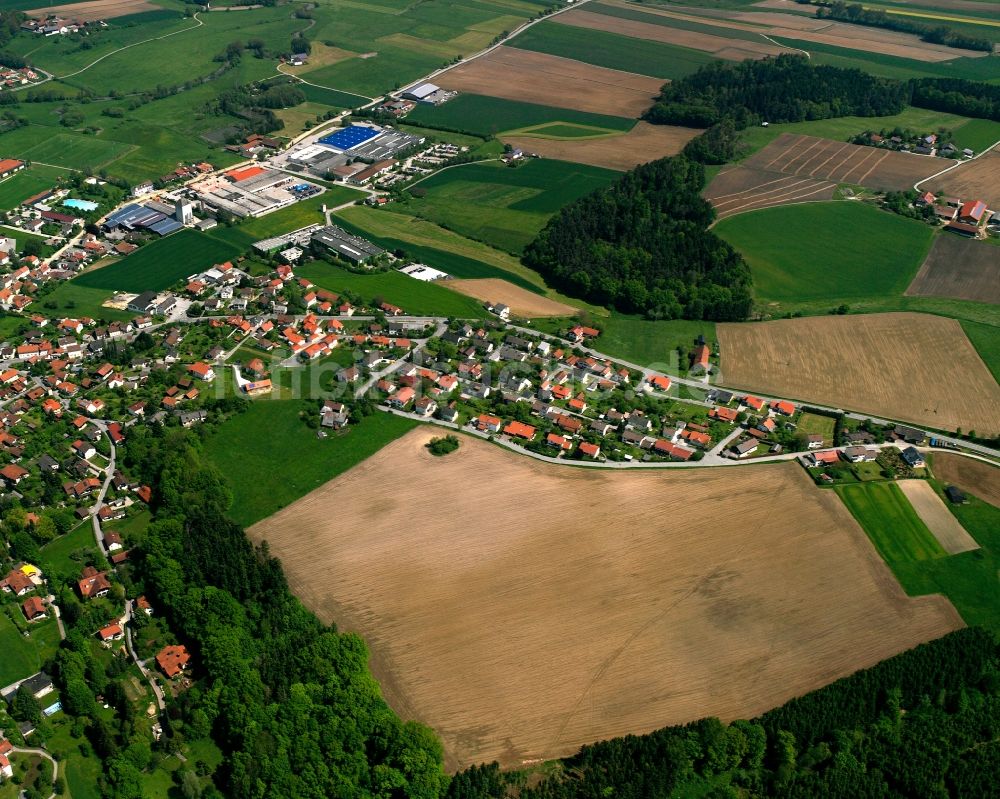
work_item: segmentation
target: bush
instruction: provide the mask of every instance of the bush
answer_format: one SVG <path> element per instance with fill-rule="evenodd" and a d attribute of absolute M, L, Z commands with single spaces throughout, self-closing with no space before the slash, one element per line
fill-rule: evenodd
<path fill-rule="evenodd" d="M 459 439 L 455 435 L 449 434 L 444 437 L 437 437 L 432 439 L 426 446 L 433 456 L 444 456 L 458 449 L 460 445 Z"/>

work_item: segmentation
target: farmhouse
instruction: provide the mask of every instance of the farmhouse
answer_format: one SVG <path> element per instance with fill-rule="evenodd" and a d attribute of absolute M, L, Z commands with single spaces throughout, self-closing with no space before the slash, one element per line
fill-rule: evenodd
<path fill-rule="evenodd" d="M 5 159 L 0 160 L 0 179 L 3 179 L 25 168 L 25 163 L 22 161 L 14 159 L 5 158 Z"/>
<path fill-rule="evenodd" d="M 983 201 L 979 200 L 974 200 L 963 203 L 958 212 L 958 217 L 959 221 L 968 224 L 979 225 L 983 220 L 987 207 Z"/>

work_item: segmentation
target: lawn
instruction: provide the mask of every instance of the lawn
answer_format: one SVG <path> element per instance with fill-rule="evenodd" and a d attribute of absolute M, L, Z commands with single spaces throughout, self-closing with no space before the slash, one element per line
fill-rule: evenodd
<path fill-rule="evenodd" d="M 822 436 L 826 445 L 832 445 L 834 436 L 835 418 L 804 412 L 800 416 L 796 423 L 798 433 L 805 435 L 814 434 L 818 434 Z"/>
<path fill-rule="evenodd" d="M 981 323 L 962 320 L 961 324 L 967 336 L 997 381 L 1000 382 L 1000 330 L 997 326 Z"/>
<path fill-rule="evenodd" d="M 376 297 L 402 308 L 405 313 L 412 315 L 443 316 L 478 319 L 486 317 L 486 312 L 478 301 L 434 284 L 420 281 L 395 271 L 358 274 L 325 262 L 313 262 L 297 268 L 296 275 L 310 280 L 317 286 L 336 292 L 350 291 L 360 296 L 364 301 L 369 302 Z"/>
<path fill-rule="evenodd" d="M 945 557 L 945 552 L 898 487 L 890 483 L 866 483 L 836 487 L 836 491 L 867 534 L 878 551 L 890 566 L 901 563 L 907 563 Z"/>
<path fill-rule="evenodd" d="M 507 42 L 512 47 L 578 60 L 598 66 L 672 80 L 688 76 L 701 67 L 715 60 L 714 56 L 708 53 L 649 40 L 633 38 L 609 32 L 566 25 L 548 21 L 534 26 Z"/>
<path fill-rule="evenodd" d="M 74 578 L 78 577 L 84 565 L 81 561 L 73 558 L 72 554 L 86 550 L 97 553 L 97 548 L 90 520 L 85 520 L 70 532 L 56 539 L 42 547 L 39 565 L 46 574 L 61 575 Z"/>
<path fill-rule="evenodd" d="M 276 400 L 253 403 L 247 411 L 224 422 L 203 445 L 207 456 L 227 477 L 233 492 L 233 502 L 229 515 L 240 525 L 249 526 L 291 503 L 378 451 L 381 447 L 412 429 L 417 424 L 409 419 L 377 412 L 358 425 L 350 425 L 346 433 L 321 440 L 300 418 L 300 412 L 317 413 L 316 405 L 298 400 Z"/>
<path fill-rule="evenodd" d="M 531 159 L 516 167 L 507 166 L 498 161 L 474 163 L 441 171 L 418 184 L 418 188 L 427 192 L 425 197 L 412 199 L 403 205 L 407 212 L 442 225 L 463 235 L 518 255 L 534 238 L 551 216 L 568 203 L 620 178 L 620 173 L 602 168 L 547 159 Z"/>
<path fill-rule="evenodd" d="M 260 217 L 249 218 L 232 227 L 221 226 L 214 229 L 209 235 L 216 239 L 228 242 L 245 250 L 256 241 L 292 231 L 310 225 L 324 222 L 322 211 L 323 204 L 333 207 L 356 200 L 363 200 L 366 195 L 359 191 L 345 186 L 332 186 L 321 194 L 307 199 Z"/>
<path fill-rule="evenodd" d="M 43 297 L 41 301 L 32 306 L 31 310 L 50 317 L 81 316 L 88 316 L 97 320 L 114 321 L 134 318 L 135 314 L 103 306 L 102 303 L 113 295 L 113 291 L 106 289 L 90 288 L 79 284 L 75 281 L 65 281 L 58 284 L 53 291 Z M 55 307 L 49 307 L 53 303 Z"/>
<path fill-rule="evenodd" d="M 73 738 L 71 734 L 72 724 L 67 717 L 63 717 L 55 724 L 55 732 L 51 738 L 46 741 L 46 746 L 51 752 L 61 754 L 60 773 L 64 775 L 72 799 L 100 799 L 102 793 L 98 787 L 98 780 L 103 770 L 103 764 L 95 754 L 85 757 L 81 755 L 80 739 Z"/>
<path fill-rule="evenodd" d="M 46 660 L 54 655 L 60 642 L 56 620 L 50 616 L 47 620 L 28 624 L 21 614 L 19 601 L 5 604 L 0 614 L 0 644 L 3 648 L 4 657 L 0 659 L 0 686 L 5 686 L 10 683 L 28 676 L 38 671 Z M 25 637 L 18 627 L 18 623 L 27 629 L 31 635 Z M 11 616 L 17 617 L 17 625 L 12 621 Z"/>
<path fill-rule="evenodd" d="M 855 202 L 841 201 L 784 206 L 745 213 L 722 220 L 713 228 L 716 233 L 742 253 L 752 269 L 756 297 L 761 301 L 849 301 L 860 298 L 899 296 L 906 289 L 930 248 L 934 233 L 930 226 Z"/>
<path fill-rule="evenodd" d="M 63 170 L 38 164 L 22 170 L 10 178 L 0 183 L 0 210 L 10 210 L 18 206 L 24 200 L 56 185 L 60 177 L 66 177 L 70 174 Z"/>
<path fill-rule="evenodd" d="M 184 229 L 174 234 L 152 242 L 117 262 L 101 269 L 83 274 L 72 281 L 75 285 L 93 288 L 121 291 L 159 291 L 167 288 L 184 278 L 218 263 L 233 259 L 242 251 L 233 245 L 193 229 Z"/>
<path fill-rule="evenodd" d="M 53 128 L 34 125 L 30 125 L 0 136 L 0 145 L 7 155 L 40 163 L 64 167 L 95 174 L 102 167 L 130 152 L 135 146 L 126 143 L 106 140 L 90 135 L 66 132 L 53 133 Z"/>
<path fill-rule="evenodd" d="M 407 123 L 486 136 L 508 131 L 552 123 L 584 126 L 611 133 L 629 131 L 634 125 L 636 120 L 558 108 L 472 94 L 463 94 L 440 106 L 420 105 L 407 116 Z"/>

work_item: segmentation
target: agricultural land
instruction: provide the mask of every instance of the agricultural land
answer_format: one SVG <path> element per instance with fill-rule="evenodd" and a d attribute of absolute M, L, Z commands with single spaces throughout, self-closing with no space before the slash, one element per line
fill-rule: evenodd
<path fill-rule="evenodd" d="M 996 467 L 984 462 L 946 453 L 935 453 L 933 460 L 934 474 L 941 480 L 959 487 L 1000 508 L 1000 468 Z"/>
<path fill-rule="evenodd" d="M 906 289 L 906 295 L 946 297 L 1000 305 L 1000 255 L 994 247 L 954 236 L 942 235 L 935 239 L 934 245 L 911 284 Z"/>
<path fill-rule="evenodd" d="M 510 765 L 566 753 L 594 737 L 636 732 L 710 713 L 728 717 L 751 714 L 961 624 L 951 607 L 937 598 L 907 599 L 833 494 L 816 492 L 795 465 L 785 465 L 722 475 L 613 475 L 552 469 L 464 437 L 458 452 L 436 459 L 424 447 L 433 432 L 419 430 L 395 442 L 351 471 L 249 530 L 281 558 L 294 590 L 320 617 L 364 633 L 372 648 L 374 671 L 398 712 L 425 720 L 440 734 L 453 766 L 497 758 Z M 479 512 L 499 494 L 515 493 L 520 501 L 489 517 Z M 551 524 L 561 505 L 573 508 L 570 528 Z M 601 562 L 604 580 L 589 580 L 582 563 Z M 625 537 L 610 534 L 602 521 L 613 512 Z M 687 498 L 680 506 L 664 499 L 679 492 Z M 710 528 L 700 522 L 707 507 L 713 508 Z M 417 470 L 422 475 L 419 487 L 406 479 Z M 518 647 L 510 647 L 510 630 L 517 630 Z M 551 509 L 544 519 L 533 511 L 537 506 Z M 433 524 L 413 523 L 426 515 Z"/>

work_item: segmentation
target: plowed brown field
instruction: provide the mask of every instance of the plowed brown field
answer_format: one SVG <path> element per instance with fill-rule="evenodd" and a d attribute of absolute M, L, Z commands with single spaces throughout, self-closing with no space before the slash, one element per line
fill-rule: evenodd
<path fill-rule="evenodd" d="M 945 174 L 927 181 L 921 186 L 921 190 L 929 190 L 941 195 L 958 197 L 964 200 L 979 199 L 984 201 L 993 209 L 1000 208 L 1000 152 L 992 150 L 981 157 L 961 165 Z"/>
<path fill-rule="evenodd" d="M 962 299 L 990 303 L 1000 303 L 1000 251 L 994 246 L 948 233 L 943 233 L 937 237 L 929 254 L 905 293 L 911 296 L 931 296 Z"/>
<path fill-rule="evenodd" d="M 664 83 L 662 79 L 594 66 L 570 59 L 508 47 L 500 47 L 487 55 L 456 67 L 438 76 L 435 81 L 444 88 L 513 100 L 624 117 L 638 117 L 651 105 Z"/>
<path fill-rule="evenodd" d="M 982 461 L 950 453 L 936 452 L 933 456 L 932 467 L 933 473 L 938 479 L 957 486 L 971 494 L 1000 508 L 1000 466 L 992 466 Z"/>
<path fill-rule="evenodd" d="M 919 313 L 887 313 L 881 314 L 816 317 L 766 322 L 718 325 L 722 381 L 727 386 L 813 402 L 952 431 L 959 427 L 988 437 L 1000 432 L 1000 388 L 956 320 Z"/>
<path fill-rule="evenodd" d="M 149 11 L 159 11 L 163 8 L 146 0 L 89 0 L 85 2 L 43 7 L 25 12 L 31 17 L 46 17 L 53 15 L 80 21 L 89 21 L 114 18 Z"/>
<path fill-rule="evenodd" d="M 529 317 L 564 316 L 576 314 L 580 309 L 542 296 L 502 279 L 492 278 L 478 279 L 448 280 L 437 284 L 486 302 L 507 304 L 515 316 Z"/>
<path fill-rule="evenodd" d="M 449 768 L 496 759 L 509 766 L 570 753 L 586 742 L 716 715 L 728 719 L 752 715 L 963 625 L 953 607 L 942 596 L 907 597 L 835 494 L 817 490 L 796 464 L 629 474 L 552 466 L 464 436 L 457 452 L 433 458 L 423 446 L 436 432 L 424 427 L 396 441 L 352 470 L 250 529 L 253 540 L 268 540 L 297 595 L 324 620 L 364 634 L 371 648 L 373 669 L 391 705 L 405 717 L 421 719 L 441 735 Z"/>

